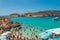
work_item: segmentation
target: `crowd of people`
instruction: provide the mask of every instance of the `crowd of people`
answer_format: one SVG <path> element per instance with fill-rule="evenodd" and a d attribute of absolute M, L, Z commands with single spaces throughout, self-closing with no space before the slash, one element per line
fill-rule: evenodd
<path fill-rule="evenodd" d="M 12 31 L 8 36 L 8 40 L 43 40 L 36 35 L 35 38 L 31 38 L 22 36 L 22 33 L 14 31 Z"/>

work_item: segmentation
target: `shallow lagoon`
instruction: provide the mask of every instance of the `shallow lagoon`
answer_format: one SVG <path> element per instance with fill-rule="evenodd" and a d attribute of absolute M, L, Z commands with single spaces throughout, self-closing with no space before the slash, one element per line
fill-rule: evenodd
<path fill-rule="evenodd" d="M 54 21 L 53 18 L 55 17 L 20 17 L 18 18 L 12 18 L 10 19 L 14 22 L 20 22 L 22 25 L 22 29 L 19 31 L 21 32 L 23 36 L 30 37 L 35 37 L 35 35 L 37 35 L 46 30 L 54 28 L 59 28 L 60 26 L 60 16 L 58 21 Z"/>
<path fill-rule="evenodd" d="M 11 20 L 15 22 L 19 22 L 22 23 L 23 28 L 24 27 L 28 26 L 31 27 L 37 27 L 47 29 L 55 28 L 60 27 L 60 16 L 58 21 L 54 21 L 53 18 L 55 17 L 20 17 L 18 18 L 11 18 Z"/>

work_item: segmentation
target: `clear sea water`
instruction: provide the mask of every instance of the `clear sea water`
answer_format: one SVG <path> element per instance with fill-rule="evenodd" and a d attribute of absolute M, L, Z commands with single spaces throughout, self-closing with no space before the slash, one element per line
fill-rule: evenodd
<path fill-rule="evenodd" d="M 55 17 L 21 17 L 17 18 L 12 18 L 10 19 L 14 22 L 18 22 L 22 23 L 22 25 L 23 27 L 28 26 L 32 27 L 30 26 L 34 27 L 38 27 L 41 28 L 46 29 L 59 28 L 60 26 L 60 18 L 59 16 L 59 20 L 55 21 L 52 19 Z"/>
<path fill-rule="evenodd" d="M 23 25 L 21 25 L 23 28 L 24 29 L 20 30 L 22 32 L 23 36 L 24 36 L 27 37 L 25 36 L 32 38 L 36 36 L 34 35 L 39 35 L 37 34 L 41 33 L 42 28 L 44 30 L 46 30 L 56 28 L 60 28 L 60 16 L 59 19 L 56 21 L 53 20 L 54 17 L 19 17 L 17 18 L 12 18 L 10 19 L 14 22 L 19 22 Z M 2 40 L 7 40 L 5 36 L 3 37 L 0 38 Z M 60 40 L 60 39 L 54 38 L 56 39 L 49 39 L 52 40 Z M 24 27 L 27 27 L 28 26 L 29 28 L 27 29 Z M 35 34 L 30 34 L 33 32 Z M 32 31 L 30 31 L 30 28 L 31 28 Z M 23 31 L 26 30 L 26 32 Z M 28 36 L 27 34 L 28 32 Z M 33 29 L 34 30 L 32 30 L 32 29 Z M 37 30 L 37 31 L 36 32 L 36 30 Z"/>
<path fill-rule="evenodd" d="M 17 18 L 12 18 L 10 19 L 14 22 L 19 22 L 23 25 L 20 26 L 24 27 L 19 31 L 23 34 L 24 38 L 26 36 L 31 38 L 34 37 L 44 31 L 50 29 L 56 28 L 60 28 L 60 16 L 58 20 L 54 21 L 53 18 L 55 17 L 19 17 Z M 26 28 L 27 27 L 29 28 Z M 24 33 L 24 31 L 25 31 L 25 32 Z"/>

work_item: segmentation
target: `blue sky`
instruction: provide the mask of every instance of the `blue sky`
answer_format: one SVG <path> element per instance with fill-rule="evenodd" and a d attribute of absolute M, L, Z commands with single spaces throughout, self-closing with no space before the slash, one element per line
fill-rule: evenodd
<path fill-rule="evenodd" d="M 0 15 L 8 15 L 12 13 L 17 13 L 21 14 L 27 12 L 35 12 L 45 10 L 60 10 L 60 0 L 0 0 Z"/>

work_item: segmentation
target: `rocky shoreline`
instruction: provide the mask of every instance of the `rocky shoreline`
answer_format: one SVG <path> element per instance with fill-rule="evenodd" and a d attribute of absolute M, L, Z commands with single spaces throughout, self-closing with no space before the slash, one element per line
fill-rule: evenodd
<path fill-rule="evenodd" d="M 9 18 L 0 17 L 0 34 L 5 33 L 3 32 L 10 31 L 12 29 L 10 28 L 20 27 L 21 29 L 21 24 L 20 23 L 16 23 L 12 22 Z"/>

